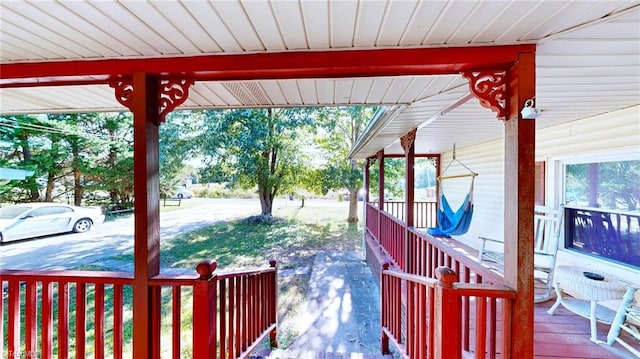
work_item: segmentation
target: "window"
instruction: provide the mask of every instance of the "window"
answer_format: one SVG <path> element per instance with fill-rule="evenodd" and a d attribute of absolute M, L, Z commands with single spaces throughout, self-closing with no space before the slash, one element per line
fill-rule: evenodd
<path fill-rule="evenodd" d="M 53 206 L 51 207 L 44 207 L 33 210 L 30 214 L 34 217 L 49 215 L 59 214 L 64 212 L 64 207 Z"/>
<path fill-rule="evenodd" d="M 596 162 L 566 165 L 565 186 L 565 204 L 575 206 L 590 207 L 617 210 L 637 211 L 640 199 L 640 161 L 636 160 L 628 161 L 606 162 Z"/>
<path fill-rule="evenodd" d="M 565 218 L 566 226 L 566 247 L 588 254 L 631 265 L 640 267 L 640 160 L 623 160 L 621 161 L 608 161 L 575 163 L 565 164 L 563 197 L 566 208 Z"/>

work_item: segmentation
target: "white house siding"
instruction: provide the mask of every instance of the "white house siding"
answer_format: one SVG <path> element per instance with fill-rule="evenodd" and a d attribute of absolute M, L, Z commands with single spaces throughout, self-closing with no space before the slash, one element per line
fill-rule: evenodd
<path fill-rule="evenodd" d="M 635 152 L 640 158 L 640 105 L 628 109 L 538 130 L 536 136 L 536 161 L 547 161 L 546 181 L 547 185 L 547 204 L 555 206 L 559 203 L 559 195 L 555 194 L 557 179 L 561 175 L 553 168 L 559 168 L 558 160 L 577 155 L 611 153 L 615 154 L 618 150 L 626 153 Z M 456 158 L 480 175 L 476 178 L 474 201 L 475 205 L 474 216 L 469 232 L 456 238 L 476 248 L 478 247 L 477 236 L 484 236 L 502 238 L 504 226 L 503 210 L 504 200 L 504 139 L 494 141 L 456 150 Z M 561 248 L 558 258 L 558 265 L 577 265 L 590 267 L 595 271 L 614 273 L 630 281 L 640 284 L 639 270 L 616 264 Z M 456 209 L 468 190 L 469 178 L 444 180 L 443 185 L 444 193 Z M 453 165 L 444 175 L 464 173 L 464 168 Z M 442 154 L 442 165 L 445 166 L 451 162 L 452 152 Z"/>

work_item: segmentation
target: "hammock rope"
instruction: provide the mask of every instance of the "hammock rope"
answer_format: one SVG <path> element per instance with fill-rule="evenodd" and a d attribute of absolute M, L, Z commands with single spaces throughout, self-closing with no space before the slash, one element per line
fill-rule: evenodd
<path fill-rule="evenodd" d="M 468 192 L 459 208 L 454 212 L 445 196 L 442 189 L 437 214 L 437 219 L 438 227 L 432 227 L 427 229 L 428 234 L 436 236 L 441 236 L 448 237 L 451 235 L 460 235 L 466 233 L 470 226 L 473 215 L 474 206 L 473 201 L 474 186 L 475 178 L 478 174 L 473 171 L 457 159 L 455 155 L 455 145 L 454 143 L 453 160 L 445 169 L 443 174 L 447 171 L 453 162 L 457 162 L 471 173 L 466 174 L 447 176 L 439 176 L 437 180 L 440 187 L 442 188 L 441 184 L 441 180 L 445 179 L 465 177 L 472 177 L 470 187 Z"/>

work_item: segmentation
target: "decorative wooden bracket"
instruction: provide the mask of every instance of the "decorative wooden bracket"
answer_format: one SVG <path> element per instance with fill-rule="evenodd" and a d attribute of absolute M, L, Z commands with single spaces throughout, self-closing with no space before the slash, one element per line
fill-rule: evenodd
<path fill-rule="evenodd" d="M 408 154 L 411 147 L 414 144 L 417 131 L 417 128 L 414 128 L 406 134 L 400 138 L 400 142 L 406 156 Z"/>
<path fill-rule="evenodd" d="M 377 158 L 375 157 L 370 157 L 366 159 L 365 166 L 368 168 L 372 166 L 377 160 Z"/>
<path fill-rule="evenodd" d="M 479 99 L 482 106 L 491 110 L 497 113 L 497 118 L 502 121 L 506 120 L 507 114 L 507 77 L 505 71 L 482 70 L 480 71 L 471 71 L 463 72 L 461 75 L 469 81 L 470 90 L 475 97 Z"/>
<path fill-rule="evenodd" d="M 384 157 L 384 150 L 379 150 L 376 154 L 376 159 L 381 162 L 382 162 L 382 161 Z"/>
<path fill-rule="evenodd" d="M 165 121 L 165 116 L 172 111 L 178 106 L 185 102 L 188 97 L 189 87 L 194 84 L 194 80 L 190 78 L 167 77 L 159 79 L 158 94 L 158 122 L 161 123 Z M 134 90 L 131 76 L 122 76 L 110 80 L 109 85 L 115 89 L 115 96 L 118 102 L 132 111 L 132 103 L 135 91 Z"/>

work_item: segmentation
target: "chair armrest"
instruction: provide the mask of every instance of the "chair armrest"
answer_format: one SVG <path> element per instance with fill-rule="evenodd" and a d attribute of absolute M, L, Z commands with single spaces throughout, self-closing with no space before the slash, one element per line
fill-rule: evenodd
<path fill-rule="evenodd" d="M 535 256 L 536 255 L 552 257 L 555 257 L 555 254 L 543 252 L 538 251 L 534 251 Z"/>
<path fill-rule="evenodd" d="M 478 238 L 484 242 L 488 241 L 496 243 L 505 243 L 501 240 L 499 240 L 485 237 L 479 236 Z"/>

